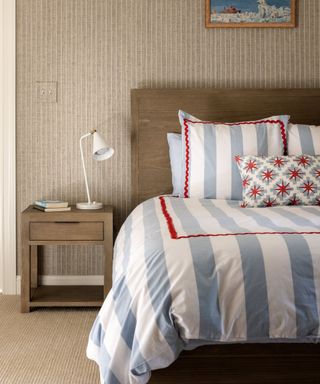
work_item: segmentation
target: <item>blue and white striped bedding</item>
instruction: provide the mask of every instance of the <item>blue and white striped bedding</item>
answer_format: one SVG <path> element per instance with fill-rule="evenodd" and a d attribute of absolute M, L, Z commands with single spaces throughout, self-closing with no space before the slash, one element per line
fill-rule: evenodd
<path fill-rule="evenodd" d="M 316 126 L 302 125 L 289 124 L 287 133 L 288 139 L 288 154 L 291 155 L 309 154 L 310 155 L 320 155 L 320 127 Z"/>
<path fill-rule="evenodd" d="M 102 383 L 147 383 L 150 377 L 150 371 L 170 365 L 183 349 L 189 349 L 199 345 L 222 342 L 318 342 L 320 338 L 319 320 L 320 308 L 320 207 L 240 208 L 237 201 L 166 197 L 152 198 L 138 206 L 128 217 L 117 238 L 115 248 L 113 278 L 113 286 L 100 311 L 91 332 L 86 355 L 98 363 Z"/>

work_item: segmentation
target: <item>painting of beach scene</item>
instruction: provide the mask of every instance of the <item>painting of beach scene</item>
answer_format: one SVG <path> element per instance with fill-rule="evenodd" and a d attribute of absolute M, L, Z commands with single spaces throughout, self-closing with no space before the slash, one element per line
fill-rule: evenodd
<path fill-rule="evenodd" d="M 295 12 L 296 8 L 296 0 L 206 0 L 206 26 L 210 28 L 219 27 L 295 27 L 295 22 L 296 16 Z"/>

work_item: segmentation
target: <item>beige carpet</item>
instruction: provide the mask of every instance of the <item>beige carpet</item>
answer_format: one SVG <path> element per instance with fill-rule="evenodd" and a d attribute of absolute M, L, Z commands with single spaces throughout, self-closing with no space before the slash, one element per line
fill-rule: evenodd
<path fill-rule="evenodd" d="M 4 296 L 0 295 L 0 384 L 7 384 L 86 384 L 94 384 L 99 383 L 99 375 L 97 365 L 86 358 L 85 352 L 89 333 L 97 313 L 94 309 L 39 309 L 27 314 L 20 314 L 19 309 L 19 296 Z"/>

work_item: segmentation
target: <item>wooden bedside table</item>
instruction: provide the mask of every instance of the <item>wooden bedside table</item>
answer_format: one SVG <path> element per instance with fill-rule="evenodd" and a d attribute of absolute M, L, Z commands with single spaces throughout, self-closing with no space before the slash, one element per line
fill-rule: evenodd
<path fill-rule="evenodd" d="M 113 243 L 113 206 L 105 206 L 99 210 L 79 210 L 72 206 L 71 211 L 59 212 L 42 212 L 30 206 L 22 214 L 22 259 L 21 282 L 21 312 L 29 312 L 32 307 L 55 307 L 68 306 L 77 307 L 88 306 L 92 307 L 101 306 L 106 295 L 111 288 Z M 40 247 L 46 245 L 104 245 L 104 286 L 38 286 L 38 251 Z"/>

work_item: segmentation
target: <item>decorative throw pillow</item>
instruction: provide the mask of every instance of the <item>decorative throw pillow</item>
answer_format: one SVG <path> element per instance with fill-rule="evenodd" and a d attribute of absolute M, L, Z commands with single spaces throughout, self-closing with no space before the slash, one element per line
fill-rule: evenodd
<path fill-rule="evenodd" d="M 303 154 L 316 155 L 320 155 L 320 126 L 299 125 L 289 124 L 288 127 L 288 155 L 296 155 Z"/>
<path fill-rule="evenodd" d="M 169 148 L 169 155 L 171 168 L 172 180 L 173 189 L 172 196 L 178 196 L 182 193 L 183 189 L 182 176 L 182 163 L 181 142 L 182 142 L 181 138 L 181 134 L 175 133 L 167 133 L 167 137 Z"/>
<path fill-rule="evenodd" d="M 294 155 L 292 156 L 264 157 L 252 156 L 236 156 L 235 160 L 239 168 L 242 180 L 243 192 L 243 207 L 270 207 L 280 205 L 320 205 L 320 156 L 300 155 Z"/>
<path fill-rule="evenodd" d="M 255 121 L 235 123 L 218 123 L 201 121 L 179 110 L 179 118 L 182 125 L 182 153 L 183 169 L 182 173 L 184 188 L 180 197 L 191 197 L 221 199 L 231 199 L 240 200 L 242 196 L 242 188 L 240 175 L 236 165 L 233 160 L 235 155 L 284 155 L 286 148 L 286 132 L 289 116 L 275 116 Z"/>

